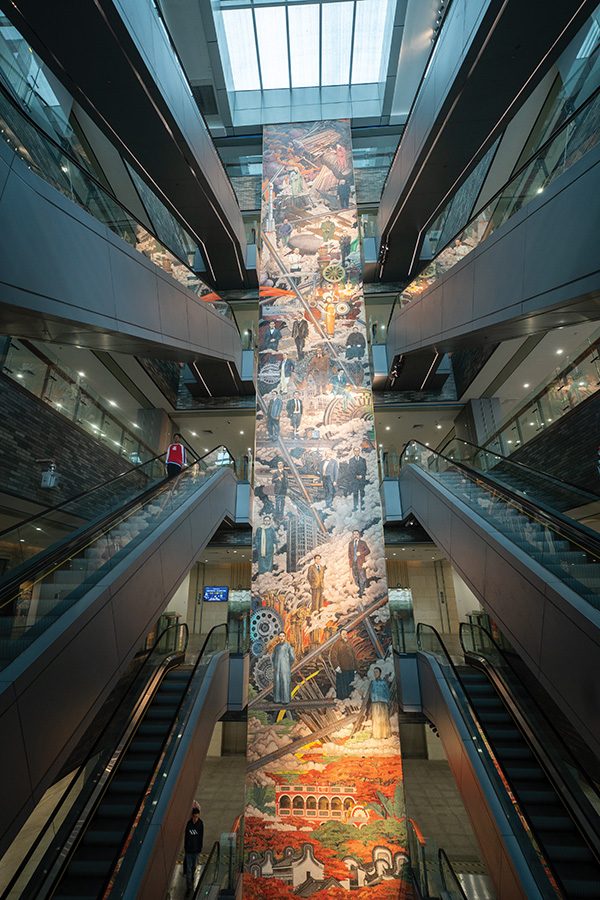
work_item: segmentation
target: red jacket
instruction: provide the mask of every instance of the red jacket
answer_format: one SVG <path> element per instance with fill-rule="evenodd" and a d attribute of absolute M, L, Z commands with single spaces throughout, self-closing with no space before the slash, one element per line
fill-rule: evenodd
<path fill-rule="evenodd" d="M 168 448 L 166 458 L 166 464 L 172 463 L 183 467 L 186 463 L 186 450 L 182 443 L 172 443 Z"/>

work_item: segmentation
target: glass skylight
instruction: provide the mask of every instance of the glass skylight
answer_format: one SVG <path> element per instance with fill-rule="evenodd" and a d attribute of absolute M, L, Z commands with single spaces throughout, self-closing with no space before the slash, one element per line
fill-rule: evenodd
<path fill-rule="evenodd" d="M 223 26 L 218 31 L 224 60 L 228 89 L 234 92 L 344 85 L 375 84 L 385 80 L 390 48 L 393 18 L 396 0 L 323 0 L 319 3 L 297 3 L 292 0 L 276 3 L 257 0 L 221 0 L 219 12 Z"/>

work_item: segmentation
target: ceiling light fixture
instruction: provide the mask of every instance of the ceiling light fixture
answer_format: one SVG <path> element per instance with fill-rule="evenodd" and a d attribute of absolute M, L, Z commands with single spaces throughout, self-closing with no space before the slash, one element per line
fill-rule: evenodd
<path fill-rule="evenodd" d="M 436 423 L 436 429 L 440 430 L 442 429 L 442 425 L 440 423 Z"/>
<path fill-rule="evenodd" d="M 564 352 L 564 350 L 562 349 L 557 349 L 556 352 L 557 355 L 562 355 Z"/>
<path fill-rule="evenodd" d="M 197 433 L 195 431 L 191 431 L 190 433 L 193 437 L 197 437 Z"/>
<path fill-rule="evenodd" d="M 110 406 L 115 408 L 117 407 L 117 403 L 113 400 L 108 400 L 108 402 Z"/>
<path fill-rule="evenodd" d="M 523 385 L 524 389 L 528 389 L 530 387 L 530 383 L 524 383 Z"/>
<path fill-rule="evenodd" d="M 79 371 L 78 374 L 79 377 L 85 377 L 85 372 L 81 371 Z"/>
<path fill-rule="evenodd" d="M 391 428 L 392 427 L 388 425 L 387 427 L 386 425 L 386 431 L 389 431 Z"/>

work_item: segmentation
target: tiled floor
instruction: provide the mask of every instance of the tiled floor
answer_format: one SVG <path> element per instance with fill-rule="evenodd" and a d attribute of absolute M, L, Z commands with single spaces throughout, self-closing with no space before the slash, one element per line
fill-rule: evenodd
<path fill-rule="evenodd" d="M 461 798 L 447 762 L 444 760 L 404 759 L 404 776 L 407 811 L 410 817 L 416 820 L 425 837 L 444 849 L 451 861 L 463 866 L 454 866 L 460 871 L 485 871 L 479 848 Z"/>
<path fill-rule="evenodd" d="M 208 757 L 203 766 L 201 778 L 195 796 L 201 806 L 201 814 L 204 824 L 204 851 L 201 857 L 201 863 L 205 860 L 215 841 L 219 840 L 221 834 L 230 830 L 235 820 L 243 812 L 244 796 L 244 782 L 246 766 L 246 756 Z M 172 878 L 168 900 L 182 900 L 185 896 L 185 882 L 182 872 L 182 866 L 178 864 Z"/>

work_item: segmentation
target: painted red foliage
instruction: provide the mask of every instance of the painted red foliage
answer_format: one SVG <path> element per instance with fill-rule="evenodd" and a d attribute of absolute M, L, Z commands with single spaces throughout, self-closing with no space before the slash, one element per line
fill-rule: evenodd
<path fill-rule="evenodd" d="M 377 790 L 389 798 L 393 795 L 397 785 L 402 779 L 402 764 L 399 756 L 388 757 L 372 758 L 352 757 L 342 758 L 328 764 L 322 772 L 311 769 L 300 775 L 297 780 L 305 784 L 354 784 L 357 789 L 357 796 L 363 804 L 377 800 Z"/>

